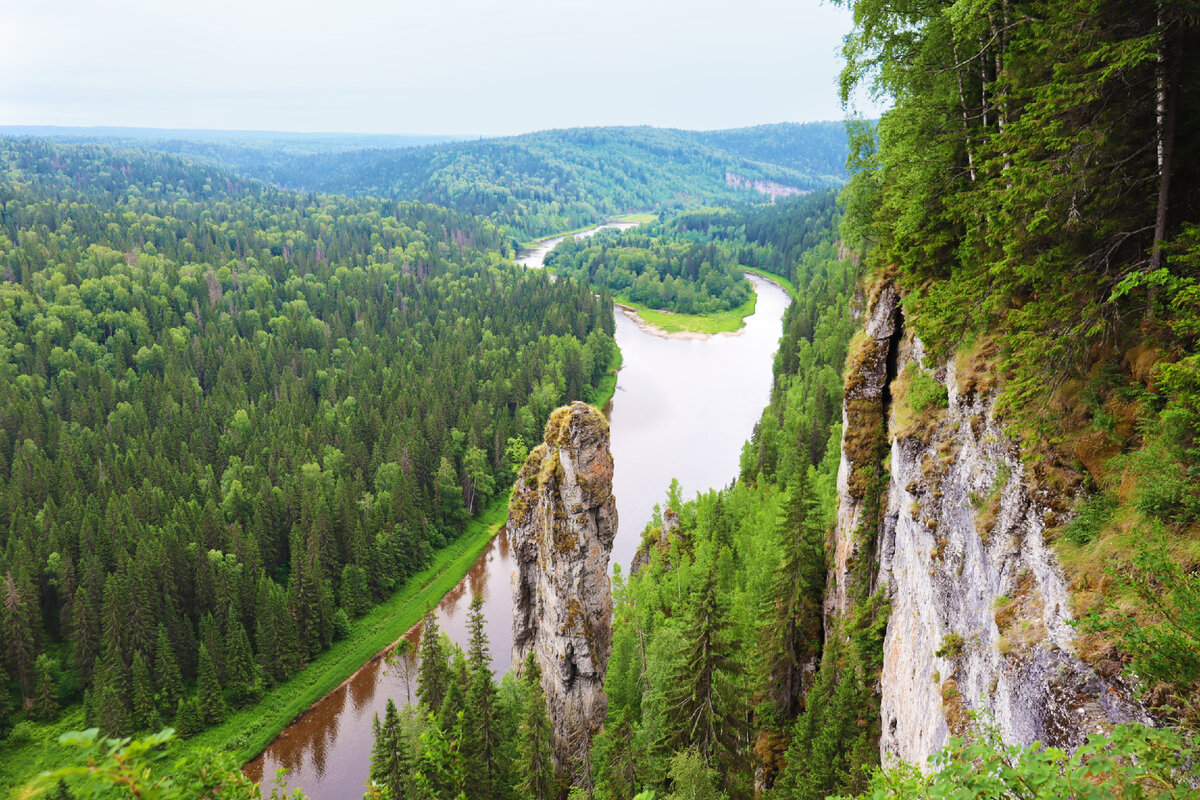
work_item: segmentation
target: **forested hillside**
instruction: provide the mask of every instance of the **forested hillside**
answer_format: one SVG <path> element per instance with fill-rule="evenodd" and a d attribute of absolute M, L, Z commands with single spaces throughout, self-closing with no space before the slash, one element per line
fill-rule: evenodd
<path fill-rule="evenodd" d="M 521 240 L 598 223 L 611 215 L 630 211 L 667 209 L 702 203 L 754 199 L 762 195 L 730 185 L 726 173 L 775 182 L 806 191 L 842 184 L 847 143 L 840 123 L 818 123 L 801 126 L 767 126 L 728 132 L 699 132 L 650 128 L 584 128 L 544 131 L 519 136 L 400 150 L 372 150 L 298 158 L 285 165 L 251 172 L 259 177 L 296 189 L 427 201 L 485 217 Z"/>
<path fill-rule="evenodd" d="M 183 733 L 195 731 L 291 675 L 347 629 L 347 622 L 387 595 L 460 531 L 463 519 L 507 487 L 510 444 L 537 439 L 548 411 L 572 398 L 587 398 L 614 356 L 612 305 L 584 286 L 515 267 L 499 255 L 507 241 L 493 226 L 457 212 L 407 202 L 304 197 L 163 156 L 24 140 L 0 145 L 0 578 L 4 599 L 0 609 L 0 729 L 22 718 L 53 720 L 64 705 L 85 702 L 88 722 L 114 735 L 173 723 Z"/>
<path fill-rule="evenodd" d="M 808 252 L 819 245 L 829 252 L 836 211 L 836 192 L 828 190 L 767 204 L 744 204 L 683 211 L 660 222 L 625 231 L 607 230 L 586 239 L 566 238 L 545 257 L 545 266 L 559 274 L 609 289 L 618 300 L 683 314 L 709 314 L 743 307 L 752 297 L 751 286 L 743 277 L 746 267 L 764 270 L 789 281 L 805 278 L 806 260 L 814 257 Z M 805 292 L 796 299 L 808 305 L 821 301 L 816 294 Z"/>

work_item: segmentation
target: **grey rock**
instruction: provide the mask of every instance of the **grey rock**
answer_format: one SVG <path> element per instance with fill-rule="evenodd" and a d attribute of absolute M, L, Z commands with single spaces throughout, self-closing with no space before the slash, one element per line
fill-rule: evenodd
<path fill-rule="evenodd" d="M 605 719 L 608 704 L 603 687 L 611 646 L 612 599 L 608 565 L 618 517 L 612 490 L 613 464 L 607 420 L 600 411 L 579 401 L 554 411 L 546 425 L 545 442 L 532 451 L 517 478 L 509 508 L 508 533 L 516 554 L 517 570 L 514 576 L 514 664 L 521 665 L 532 650 L 540 666 L 553 730 L 552 741 L 557 773 L 570 780 L 585 762 L 591 740 Z"/>

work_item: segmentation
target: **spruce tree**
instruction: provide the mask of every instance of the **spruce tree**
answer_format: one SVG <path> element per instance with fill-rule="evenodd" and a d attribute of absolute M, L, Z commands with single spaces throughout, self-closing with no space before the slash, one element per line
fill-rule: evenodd
<path fill-rule="evenodd" d="M 475 594 L 468 615 L 469 645 L 468 650 L 469 684 L 466 707 L 463 746 L 466 759 L 475 766 L 470 775 L 470 795 L 475 798 L 490 798 L 494 796 L 496 787 L 501 784 L 499 694 L 494 681 L 482 607 L 482 594 Z"/>
<path fill-rule="evenodd" d="M 417 685 L 417 694 L 420 702 L 428 712 L 440 712 L 448 687 L 449 677 L 447 658 L 433 610 L 428 608 L 423 622 Z"/>
<path fill-rule="evenodd" d="M 147 664 L 140 652 L 134 654 L 131 670 L 133 685 L 133 722 L 136 729 L 143 730 L 158 730 L 161 726 L 161 720 L 156 699 L 156 694 Z"/>
<path fill-rule="evenodd" d="M 160 716 L 165 718 L 174 712 L 183 696 L 183 683 L 181 673 L 165 626 L 160 624 L 157 633 L 154 663 L 154 672 L 157 682 L 157 691 L 156 696 Z"/>
<path fill-rule="evenodd" d="M 80 682 L 86 684 L 91 680 L 96 659 L 99 655 L 101 638 L 100 619 L 90 592 L 81 584 L 76 589 L 71 607 L 71 617 L 70 636 L 73 649 L 72 656 L 76 675 Z"/>
<path fill-rule="evenodd" d="M 438 718 L 444 731 L 448 733 L 454 725 L 461 721 L 466 711 L 467 703 L 467 691 L 469 687 L 469 673 L 466 660 L 461 649 L 455 645 L 453 659 L 449 667 L 446 693 L 438 713 Z"/>
<path fill-rule="evenodd" d="M 58 667 L 56 661 L 45 654 L 40 654 L 36 660 L 35 669 L 37 676 L 37 682 L 35 690 L 33 713 L 37 718 L 45 722 L 51 721 L 58 716 L 60 709 L 55 674 Z M 0 672 L 0 678 L 5 677 Z M 7 693 L 6 686 L 3 691 Z"/>
<path fill-rule="evenodd" d="M 181 737 L 189 737 L 203 730 L 204 722 L 197 700 L 196 696 L 189 696 L 180 700 L 177 706 L 173 726 Z"/>
<path fill-rule="evenodd" d="M 551 728 L 547 708 L 546 698 L 541 682 L 541 670 L 534 655 L 531 651 L 527 657 L 522 678 L 525 690 L 525 705 L 518 733 L 518 759 L 516 768 L 519 779 L 514 788 L 519 797 L 531 800 L 556 800 L 559 788 L 555 777 L 551 745 Z"/>
<path fill-rule="evenodd" d="M 235 706 L 240 706 L 256 698 L 259 692 L 260 680 L 259 674 L 244 627 L 231 606 L 229 610 L 225 643 L 225 685 Z"/>
<path fill-rule="evenodd" d="M 202 644 L 199 651 L 199 658 L 196 697 L 200 715 L 205 725 L 210 725 L 218 723 L 224 719 L 227 709 L 225 700 L 216 671 L 206 646 Z"/>
<path fill-rule="evenodd" d="M 801 682 L 804 666 L 819 654 L 822 637 L 822 599 L 826 574 L 822 531 L 810 485 L 808 469 L 801 468 L 788 491 L 776 530 L 777 545 L 780 557 L 774 573 L 770 592 L 763 604 L 758 642 L 760 667 L 764 682 L 763 693 L 769 701 L 779 723 L 790 722 L 798 711 L 802 687 Z"/>
<path fill-rule="evenodd" d="M 671 727 L 667 740 L 676 749 L 694 746 L 705 763 L 721 769 L 727 781 L 735 780 L 742 772 L 745 761 L 743 738 L 745 727 L 742 697 L 735 680 L 741 667 L 733 658 L 725 603 L 717 587 L 716 564 L 708 566 L 688 611 L 684 638 L 687 648 L 674 676 L 673 686 L 667 698 L 667 712 Z"/>
<path fill-rule="evenodd" d="M 0 658 L 0 731 L 5 730 L 10 721 L 9 717 L 13 710 L 13 705 L 10 690 L 10 678 L 5 668 L 4 660 Z"/>
<path fill-rule="evenodd" d="M 415 759 L 406 733 L 403 729 L 395 703 L 389 698 L 386 705 L 384 721 L 380 723 L 377 715 L 373 721 L 374 740 L 371 757 L 370 777 L 373 782 L 386 790 L 386 795 L 394 800 L 404 800 L 409 796 Z"/>

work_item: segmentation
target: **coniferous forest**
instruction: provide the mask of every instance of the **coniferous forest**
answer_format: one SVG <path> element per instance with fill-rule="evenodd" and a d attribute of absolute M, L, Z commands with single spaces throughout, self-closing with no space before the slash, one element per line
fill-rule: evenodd
<path fill-rule="evenodd" d="M 470 608 L 466 646 L 453 645 L 429 610 L 422 625 L 412 704 L 393 699 L 374 721 L 366 797 L 376 800 L 662 800 L 977 797 L 1197 797 L 1200 790 L 1200 152 L 1200 10 L 1192 0 L 909 4 L 846 0 L 855 26 L 844 42 L 841 94 L 848 107 L 863 92 L 889 101 L 878 121 L 849 120 L 848 182 L 841 187 L 840 136 L 827 126 L 775 126 L 707 132 L 590 128 L 392 150 L 358 149 L 259 159 L 223 146 L 138 148 L 0 139 L 0 758 L 78 718 L 58 771 L 40 779 L 16 761 L 0 770 L 4 790 L 37 786 L 51 796 L 259 797 L 236 757 L 189 746 L 192 738 L 295 676 L 461 535 L 470 518 L 503 497 L 554 408 L 574 399 L 597 400 L 618 359 L 612 300 L 703 316 L 748 303 L 747 268 L 767 273 L 789 293 L 768 401 L 725 486 L 688 497 L 672 483 L 642 534 L 634 567 L 615 570 L 604 723 L 568 776 L 558 769 L 539 660 L 498 677 L 478 594 Z M 933 542 L 922 567 L 960 581 L 963 595 L 990 592 L 955 549 L 956 536 L 998 562 L 1036 548 L 1045 576 L 1015 567 L 968 635 L 947 631 L 929 656 L 937 702 L 929 763 L 906 763 L 880 750 L 898 724 L 885 716 L 886 665 L 906 643 L 889 580 L 901 547 L 897 519 Z M 1036 701 L 1066 711 L 1028 740 L 959 687 L 995 629 L 993 695 L 1008 673 L 1088 689 Z M 553 274 L 514 266 L 515 241 L 653 208 L 657 222 L 562 243 L 545 259 Z M 957 528 L 931 510 L 944 487 L 971 482 L 984 466 L 960 438 L 1011 452 L 988 489 L 964 491 Z M 1085 730 L 1063 729 L 1105 703 L 1135 705 L 1138 713 Z M 740 190 L 726 173 L 811 190 L 776 199 Z M 940 623 L 950 617 L 948 591 L 921 610 Z M 885 296 L 896 298 L 883 335 L 870 332 Z M 915 452 L 924 476 L 904 484 L 898 468 Z M 1053 579 L 1064 587 L 1060 603 L 1029 588 Z M 1045 633 L 1049 618 L 1071 629 L 1068 645 Z M 167 771 L 152 763 L 164 745 L 179 762 Z"/>

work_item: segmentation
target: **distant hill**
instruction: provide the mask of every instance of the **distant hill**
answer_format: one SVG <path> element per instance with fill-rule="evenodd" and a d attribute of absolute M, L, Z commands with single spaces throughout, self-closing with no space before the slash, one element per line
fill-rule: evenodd
<path fill-rule="evenodd" d="M 788 123 L 706 132 L 646 127 L 601 127 L 549 130 L 509 137 L 448 141 L 438 137 L 102 128 L 0 128 L 0 135 L 43 135 L 66 141 L 100 141 L 122 147 L 156 150 L 235 169 L 245 175 L 295 190 L 431 202 L 487 218 L 516 238 L 526 239 L 597 223 L 614 214 L 644 210 L 664 211 L 691 206 L 782 197 L 840 185 L 845 180 L 846 136 L 840 121 L 802 124 Z"/>
<path fill-rule="evenodd" d="M 399 149 L 475 139 L 469 136 L 413 134 L 377 134 L 148 128 L 140 127 L 24 126 L 0 126 L 0 137 L 28 137 L 50 139 L 60 143 L 96 144 L 168 153 L 199 162 L 235 168 L 248 173 L 261 172 L 264 168 L 303 156 L 376 148 Z"/>
<path fill-rule="evenodd" d="M 298 157 L 255 174 L 291 189 L 424 200 L 484 216 L 520 236 L 530 237 L 588 225 L 617 213 L 647 209 L 662 210 L 700 204 L 765 199 L 764 193 L 787 194 L 789 189 L 804 192 L 840 185 L 845 178 L 846 140 L 841 122 L 800 125 L 772 125 L 728 131 L 701 132 L 645 127 L 608 127 L 550 130 L 516 136 L 401 150 L 366 150 Z"/>

